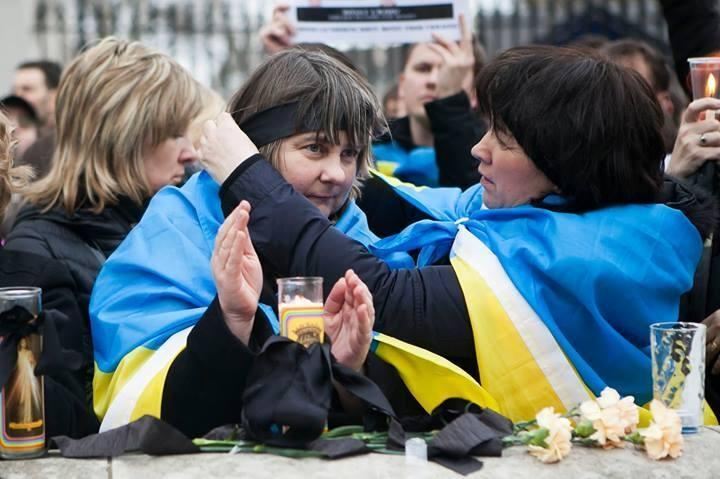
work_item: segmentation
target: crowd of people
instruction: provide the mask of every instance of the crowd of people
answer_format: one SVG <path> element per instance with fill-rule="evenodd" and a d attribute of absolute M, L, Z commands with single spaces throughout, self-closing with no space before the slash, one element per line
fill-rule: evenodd
<path fill-rule="evenodd" d="M 260 349 L 277 332 L 277 278 L 300 276 L 323 277 L 325 329 L 335 361 L 376 383 L 400 419 L 425 417 L 449 398 L 460 398 L 497 411 L 515 421 L 530 419 L 543 406 L 565 411 L 609 386 L 645 405 L 652 397 L 649 324 L 664 321 L 704 322 L 708 326 L 706 395 L 713 412 L 720 413 L 720 248 L 717 241 L 716 178 L 702 173 L 720 157 L 720 98 L 687 99 L 687 57 L 720 54 L 720 11 L 710 1 L 663 1 L 675 67 L 653 46 L 634 39 L 514 47 L 488 60 L 464 17 L 459 18 L 460 42 L 436 36 L 433 42 L 411 45 L 396 84 L 382 102 L 358 66 L 329 45 L 295 45 L 286 6 L 279 6 L 260 34 L 269 56 L 226 102 L 167 55 L 136 42 L 107 37 L 84 49 L 64 69 L 48 60 L 20 64 L 11 94 L 0 100 L 0 210 L 5 216 L 0 254 L 1 286 L 41 286 L 43 308 L 64 314 L 59 342 L 83 357 L 82 368 L 45 376 L 46 435 L 80 437 L 121 426 L 147 414 L 161 418 L 193 438 L 223 424 L 243 422 L 243 395 Z M 332 406 L 344 422 L 363 423 L 364 409 L 339 386 Z"/>

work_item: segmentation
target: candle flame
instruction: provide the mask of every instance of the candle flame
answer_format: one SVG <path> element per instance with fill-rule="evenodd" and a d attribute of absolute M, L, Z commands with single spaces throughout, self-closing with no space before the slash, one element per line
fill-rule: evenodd
<path fill-rule="evenodd" d="M 705 90 L 705 96 L 708 97 L 715 97 L 717 85 L 717 82 L 713 74 L 711 73 L 708 78 L 706 83 Z"/>

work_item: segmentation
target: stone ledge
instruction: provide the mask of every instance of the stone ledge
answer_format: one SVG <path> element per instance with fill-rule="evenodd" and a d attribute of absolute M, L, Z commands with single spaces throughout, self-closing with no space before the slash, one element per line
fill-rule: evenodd
<path fill-rule="evenodd" d="M 433 463 L 424 466 L 405 466 L 404 457 L 372 454 L 333 461 L 314 459 L 292 459 L 268 455 L 252 454 L 205 454 L 153 457 L 137 454 L 126 455 L 109 461 L 104 459 L 82 460 L 62 459 L 54 451 L 46 458 L 24 461 L 0 461 L 0 479 L 46 478 L 177 479 L 208 477 L 250 477 L 254 479 L 296 477 L 326 479 L 398 479 L 409 478 L 426 479 L 463 477 Z M 516 447 L 506 450 L 503 458 L 482 458 L 484 465 L 483 469 L 468 477 L 472 479 L 521 478 L 544 479 L 573 478 L 606 479 L 610 478 L 653 479 L 708 479 L 720 477 L 720 428 L 707 428 L 697 435 L 687 436 L 684 456 L 674 461 L 652 461 L 642 452 L 629 447 L 623 450 L 602 451 L 579 447 L 574 448 L 570 456 L 560 464 L 544 465 L 528 455 L 524 448 Z"/>

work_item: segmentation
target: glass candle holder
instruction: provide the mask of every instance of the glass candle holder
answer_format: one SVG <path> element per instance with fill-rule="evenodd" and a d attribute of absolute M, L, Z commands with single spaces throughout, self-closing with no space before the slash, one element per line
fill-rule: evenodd
<path fill-rule="evenodd" d="M 30 334 L 19 339 L 17 346 L 17 358 L 15 366 L 6 383 L 0 392 L 0 457 L 7 459 L 22 459 L 43 456 L 45 452 L 44 384 L 42 377 L 35 376 L 34 370 L 42 350 L 42 337 L 38 334 Z M 0 313 L 20 315 L 29 314 L 34 318 L 29 321 L 35 321 L 41 309 L 41 289 L 32 287 L 16 287 L 14 288 L 0 288 Z M 0 338 L 1 343 L 6 338 Z"/>
<path fill-rule="evenodd" d="M 693 95 L 693 99 L 696 99 L 705 97 L 720 98 L 720 58 L 714 58 L 710 57 L 706 58 L 692 58 L 688 59 L 690 70 L 691 83 Z"/>
<path fill-rule="evenodd" d="M 278 308 L 280 323 L 280 334 L 300 343 L 307 347 L 315 343 L 320 343 L 324 342 L 323 303 L 323 277 L 293 277 L 291 278 L 281 278 L 277 280 L 278 288 Z"/>

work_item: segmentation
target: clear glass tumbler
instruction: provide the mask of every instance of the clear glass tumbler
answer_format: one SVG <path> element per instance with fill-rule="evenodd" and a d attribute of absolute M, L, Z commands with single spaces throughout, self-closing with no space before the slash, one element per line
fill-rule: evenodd
<path fill-rule="evenodd" d="M 683 433 L 695 433 L 703 423 L 705 367 L 705 348 L 706 326 L 702 324 L 677 322 L 651 324 L 652 377 L 653 381 L 653 397 L 678 412 L 682 421 Z"/>

